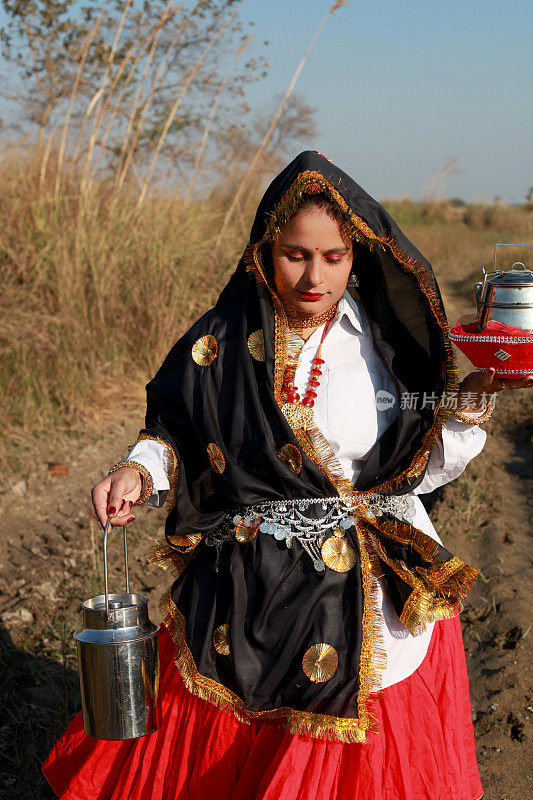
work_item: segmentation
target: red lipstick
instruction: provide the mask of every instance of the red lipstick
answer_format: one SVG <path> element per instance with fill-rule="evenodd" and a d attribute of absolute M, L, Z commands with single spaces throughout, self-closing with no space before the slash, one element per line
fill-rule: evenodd
<path fill-rule="evenodd" d="M 314 302 L 320 300 L 324 295 L 324 293 L 309 292 L 305 292 L 298 290 L 298 291 L 301 296 L 305 301 Z"/>

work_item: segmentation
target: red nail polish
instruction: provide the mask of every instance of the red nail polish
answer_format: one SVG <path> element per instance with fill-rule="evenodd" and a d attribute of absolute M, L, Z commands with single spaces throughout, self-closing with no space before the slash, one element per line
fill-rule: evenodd
<path fill-rule="evenodd" d="M 135 517 L 134 516 L 130 516 L 127 520 L 126 523 L 129 524 L 129 523 L 134 521 L 135 519 Z"/>
<path fill-rule="evenodd" d="M 109 509 L 108 507 L 107 514 L 109 516 L 114 516 L 116 513 L 116 508 L 114 507 L 110 507 Z"/>
<path fill-rule="evenodd" d="M 130 510 L 133 505 L 133 501 L 128 501 L 128 503 L 130 508 Z"/>

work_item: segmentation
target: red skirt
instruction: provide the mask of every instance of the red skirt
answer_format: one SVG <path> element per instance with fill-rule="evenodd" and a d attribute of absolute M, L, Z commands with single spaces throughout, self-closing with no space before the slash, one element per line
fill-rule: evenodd
<path fill-rule="evenodd" d="M 164 626 L 160 634 L 162 705 L 163 723 L 158 731 L 141 739 L 118 742 L 101 741 L 84 735 L 80 711 L 53 748 L 43 766 L 44 775 L 62 800 L 271 800 L 478 800 L 483 794 L 476 761 L 467 674 L 459 618 L 436 622 L 429 650 L 421 666 L 410 677 L 380 692 L 371 708 L 379 723 L 377 732 L 369 733 L 365 744 L 341 743 L 291 734 L 267 722 L 247 724 L 239 722 L 230 714 L 188 692 L 175 666 L 173 642 Z"/>

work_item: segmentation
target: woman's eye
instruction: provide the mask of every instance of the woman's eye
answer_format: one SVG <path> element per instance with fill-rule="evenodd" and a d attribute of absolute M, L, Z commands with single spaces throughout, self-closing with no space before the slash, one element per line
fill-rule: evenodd
<path fill-rule="evenodd" d="M 302 262 L 306 260 L 306 257 L 301 253 L 285 253 L 286 258 L 291 262 Z M 332 264 L 336 264 L 342 261 L 344 255 L 340 254 L 332 254 L 334 255 L 324 257 L 326 262 Z"/>

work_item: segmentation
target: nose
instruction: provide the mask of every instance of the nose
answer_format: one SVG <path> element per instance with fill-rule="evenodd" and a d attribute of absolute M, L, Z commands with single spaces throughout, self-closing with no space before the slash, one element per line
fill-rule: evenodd
<path fill-rule="evenodd" d="M 323 283 L 324 278 L 323 273 L 323 267 L 320 256 L 319 254 L 315 254 L 306 262 L 305 279 L 310 288 L 318 287 L 319 285 Z"/>

